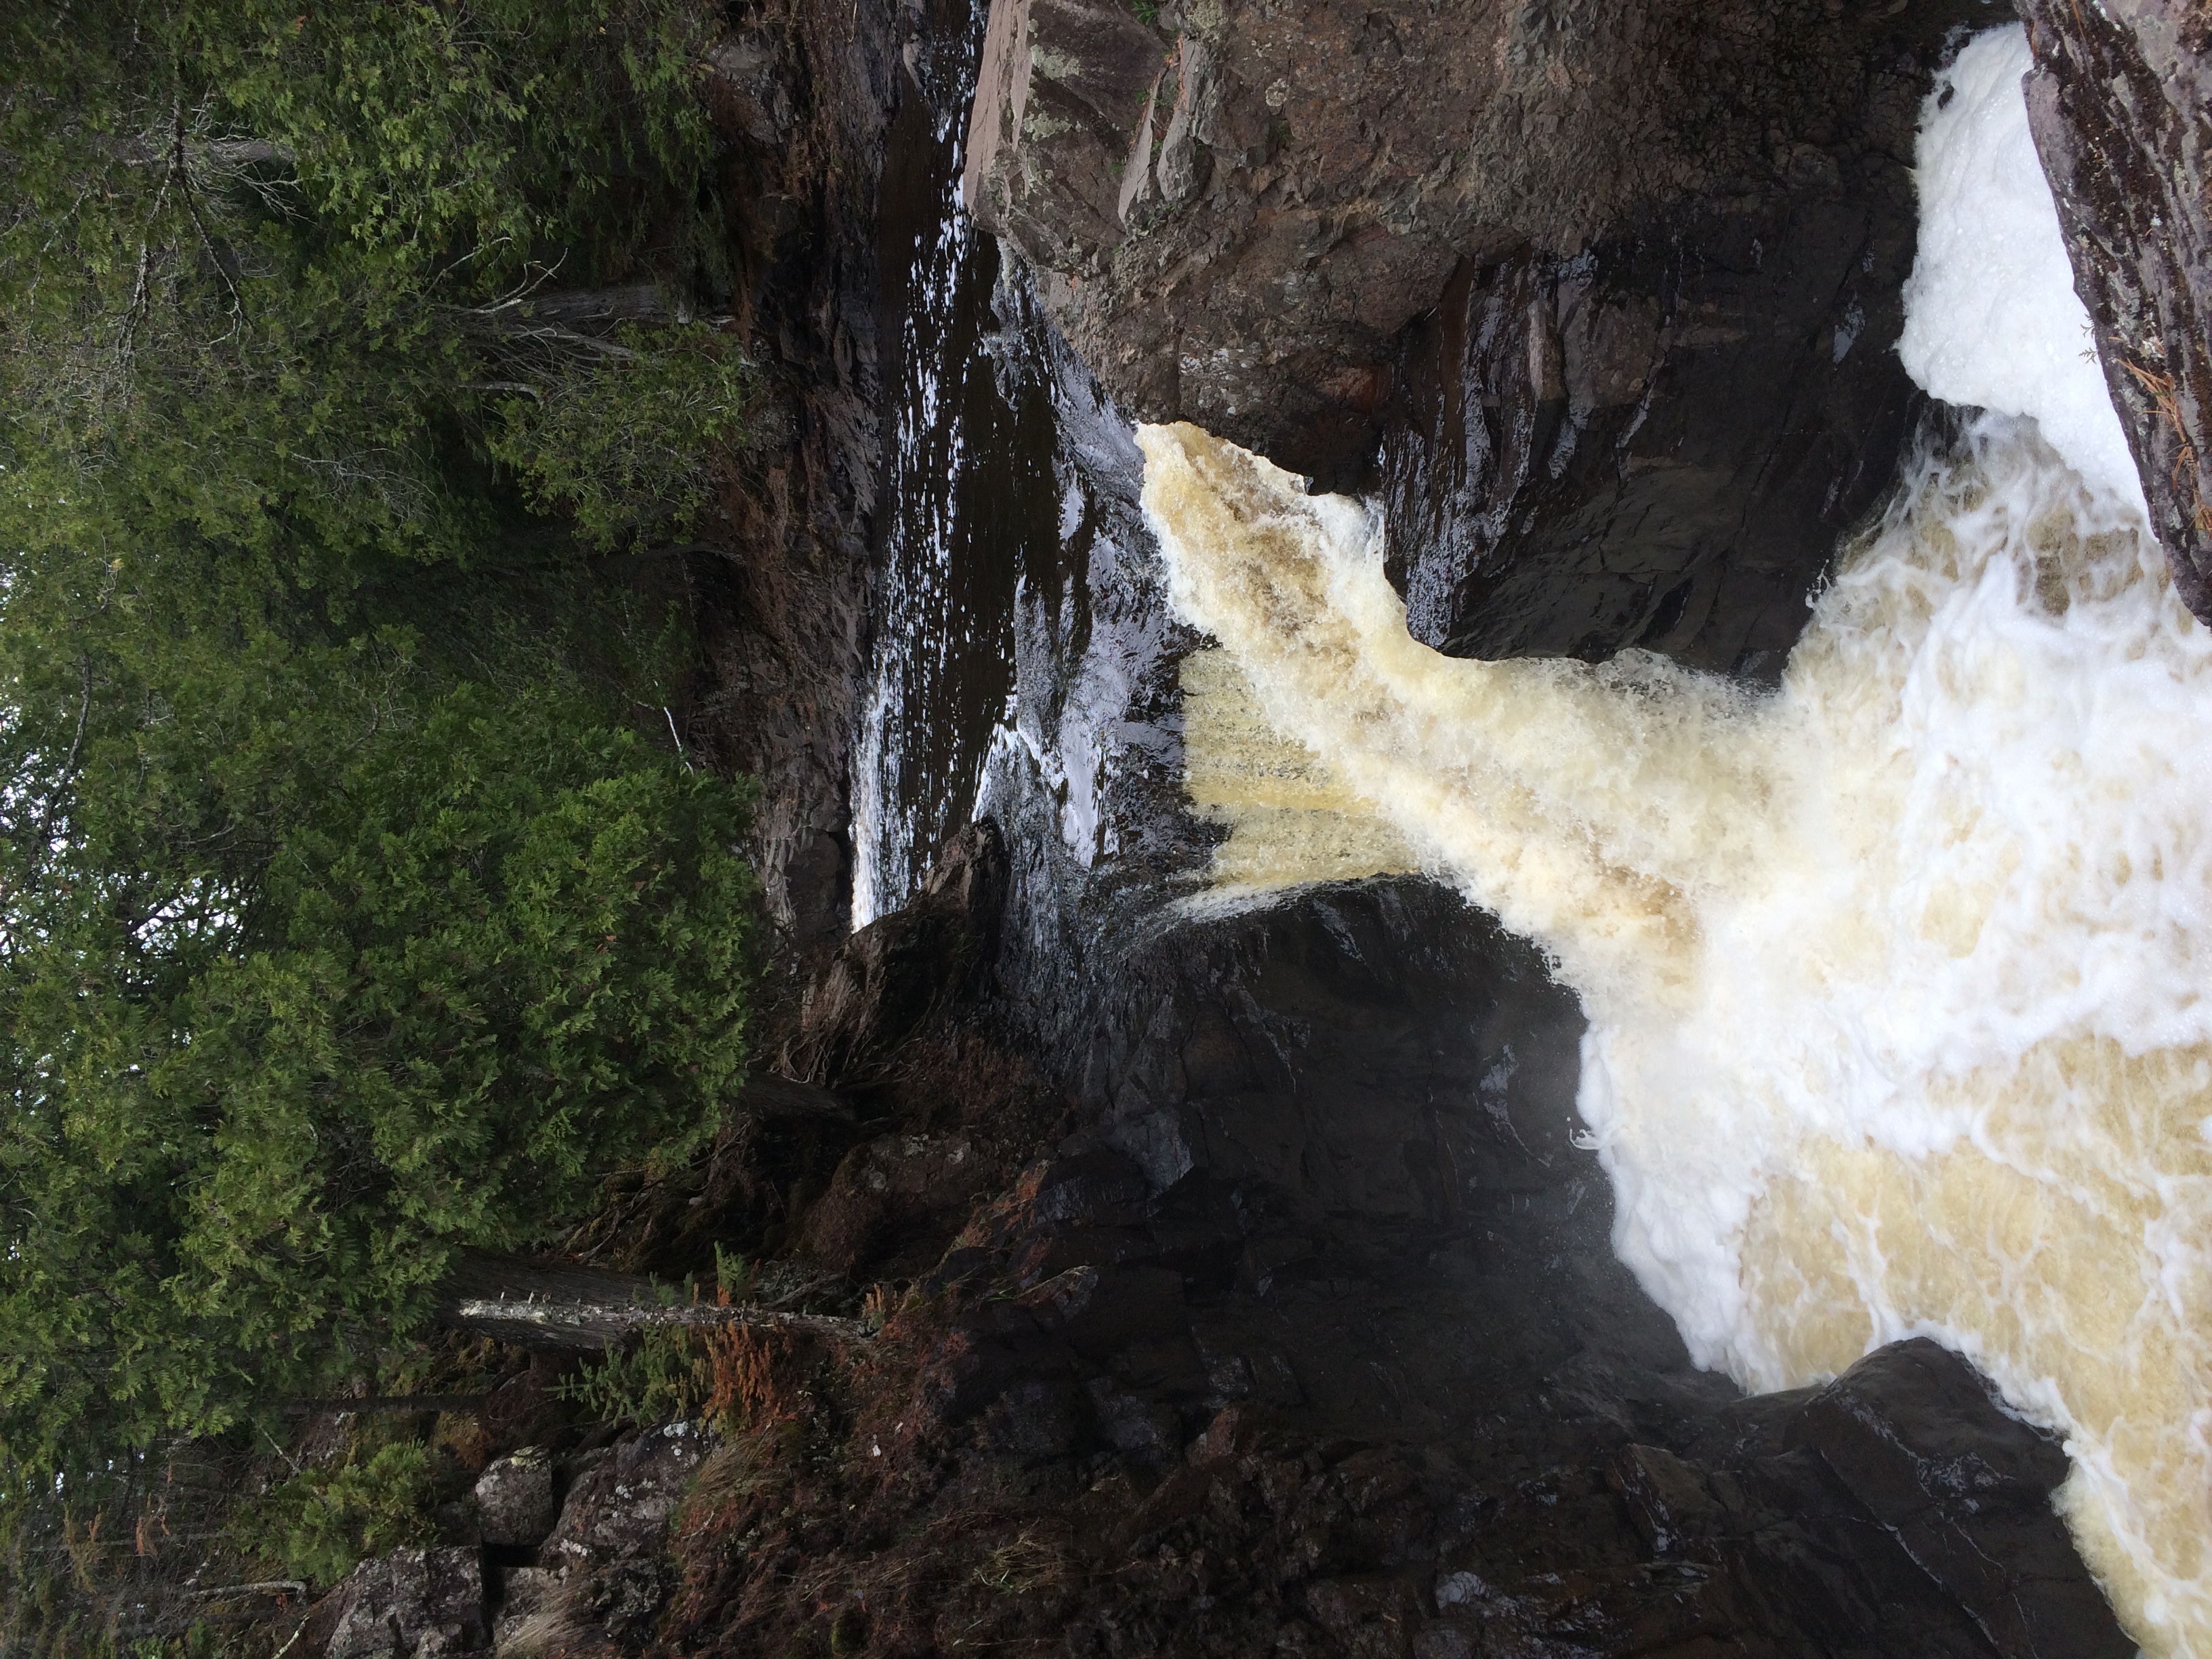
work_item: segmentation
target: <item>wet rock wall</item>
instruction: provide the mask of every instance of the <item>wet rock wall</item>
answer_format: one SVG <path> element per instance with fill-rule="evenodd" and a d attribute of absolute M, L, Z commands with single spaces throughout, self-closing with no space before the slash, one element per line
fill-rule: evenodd
<path fill-rule="evenodd" d="M 871 540 L 881 443 L 875 180 L 901 70 L 902 25 L 889 8 L 831 8 L 769 0 L 738 17 L 706 67 L 705 88 L 724 148 L 723 199 L 732 223 L 732 326 L 748 343 L 763 387 L 753 438 L 725 467 L 719 511 L 693 545 L 674 550 L 701 638 L 700 676 L 678 738 L 720 769 L 757 778 L 762 784 L 752 846 L 772 916 L 793 954 L 819 949 L 844 933 L 851 880 L 848 823 L 851 750 L 868 624 Z"/>
<path fill-rule="evenodd" d="M 2157 536 L 2167 552 L 2180 592 L 2200 618 L 2212 619 L 2212 12 L 2187 0 L 2112 0 L 2087 7 L 2056 0 L 2019 0 L 2037 62 L 2027 87 L 2031 128 L 2056 197 L 2078 290 L 2094 319 L 2107 385 L 2135 456 Z"/>

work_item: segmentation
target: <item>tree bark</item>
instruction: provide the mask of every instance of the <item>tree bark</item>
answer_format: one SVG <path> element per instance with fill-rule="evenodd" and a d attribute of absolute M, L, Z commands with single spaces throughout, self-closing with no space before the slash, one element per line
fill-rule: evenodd
<path fill-rule="evenodd" d="M 571 1352 L 602 1352 L 641 1330 L 672 1328 L 708 1328 L 741 1327 L 816 1335 L 847 1342 L 869 1340 L 872 1334 L 860 1320 L 738 1305 L 665 1306 L 658 1287 L 647 1279 L 569 1264 L 532 1261 L 473 1251 L 462 1253 L 441 1290 L 439 1321 L 452 1328 L 532 1348 Z"/>
<path fill-rule="evenodd" d="M 456 1395 L 410 1395 L 383 1396 L 337 1396 L 288 1401 L 283 1408 L 286 1415 L 302 1416 L 329 1414 L 441 1413 L 474 1410 L 490 1397 L 480 1393 Z"/>

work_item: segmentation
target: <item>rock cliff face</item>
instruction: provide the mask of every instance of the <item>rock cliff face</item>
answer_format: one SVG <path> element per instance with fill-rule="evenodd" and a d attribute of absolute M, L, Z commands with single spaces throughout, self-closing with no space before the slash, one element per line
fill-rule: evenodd
<path fill-rule="evenodd" d="M 1910 169 L 1916 113 L 1950 26 L 1981 18 L 1980 3 L 1713 5 L 1478 0 L 1420 8 L 1197 3 L 1163 8 L 1149 27 L 1109 0 L 1000 0 L 971 134 L 966 191 L 976 211 L 1033 262 L 1047 309 L 1125 409 L 1142 419 L 1190 419 L 1331 487 L 1381 484 L 1416 637 L 1459 654 L 1589 653 L 1601 637 L 1653 645 L 1698 665 L 1759 675 L 1778 667 L 1836 540 L 1886 487 L 1915 397 L 1893 353 L 1915 229 Z"/>
<path fill-rule="evenodd" d="M 1886 491 L 1921 399 L 1893 351 L 1903 319 L 1898 290 L 1913 260 L 1908 121 L 1887 148 L 1852 154 L 1850 187 L 1836 174 L 1749 205 L 1679 219 L 1659 234 L 1610 239 L 1571 258 L 1527 250 L 1486 269 L 1462 265 L 1433 313 L 1407 331 L 1396 401 L 1380 451 L 1392 580 L 1406 596 L 1413 636 L 1449 653 L 1491 659 L 1529 655 L 1601 656 L 1625 643 L 1659 650 L 1693 666 L 1761 680 L 1778 673 L 1808 616 L 1808 599 L 1841 537 Z"/>
<path fill-rule="evenodd" d="M 1087 1656 L 1351 1654 L 1405 1659 L 1582 1659 L 1591 1654 L 2124 1657 L 2130 1650 L 2048 1505 L 2063 1454 L 1996 1407 L 1965 1364 L 1923 1342 L 1882 1351 L 1827 1388 L 1749 1401 L 1690 1367 L 1675 1334 L 1612 1256 L 1605 1177 L 1572 1133 L 1578 1012 L 1530 950 L 1432 886 L 1399 881 L 1316 892 L 1290 906 L 1120 939 L 1078 1022 L 1041 1061 L 1073 1079 L 1056 1134 L 1013 1179 L 957 1189 L 933 1178 L 942 1138 L 889 1137 L 856 1161 L 934 1214 L 939 1248 L 918 1267 L 899 1244 L 857 1249 L 850 1273 L 920 1273 L 871 1351 L 833 1367 L 792 1356 L 815 1401 L 804 1425 L 760 1421 L 714 1454 L 678 1545 L 681 1581 L 658 1635 L 680 1650 L 917 1653 L 984 1644 Z M 1005 979 L 963 1016 L 1005 1033 L 1018 982 Z M 947 976 L 885 959 L 902 1005 Z"/>
<path fill-rule="evenodd" d="M 1037 266 L 1048 309 L 1119 403 L 1142 419 L 1190 419 L 1297 469 L 1335 480 L 1362 465 L 1386 398 L 1397 331 L 1434 306 L 1455 264 L 1486 268 L 1524 248 L 1567 257 L 1620 234 L 1668 234 L 1668 213 L 1758 202 L 1808 190 L 1848 194 L 1845 165 L 1864 149 L 1908 154 L 1919 67 L 1960 6 L 1620 4 L 1617 0 L 1473 0 L 1410 9 L 1329 3 L 1291 9 L 1212 0 L 1162 7 L 1147 25 L 1113 0 L 1002 0 L 975 107 L 966 185 L 971 206 Z"/>
<path fill-rule="evenodd" d="M 2212 621 L 2212 12 L 2197 0 L 2108 0 L 2087 7 L 2060 0 L 2019 0 L 2037 60 L 2027 86 L 2031 127 L 2057 199 L 2078 289 L 2094 321 L 2106 381 L 2130 439 L 2154 521 L 2183 596 L 2200 617 Z"/>
<path fill-rule="evenodd" d="M 689 710 L 684 739 L 718 767 L 762 783 L 753 848 L 772 914 L 790 946 L 801 952 L 830 945 L 845 931 L 851 887 L 848 812 L 851 750 L 866 636 L 872 526 L 880 456 L 878 307 L 873 187 L 899 64 L 892 19 L 875 7 L 837 9 L 768 0 L 716 49 L 705 84 L 724 141 L 736 287 L 730 305 L 768 387 L 757 440 L 733 459 L 724 479 L 720 516 L 681 558 L 703 647 L 702 690 Z"/>

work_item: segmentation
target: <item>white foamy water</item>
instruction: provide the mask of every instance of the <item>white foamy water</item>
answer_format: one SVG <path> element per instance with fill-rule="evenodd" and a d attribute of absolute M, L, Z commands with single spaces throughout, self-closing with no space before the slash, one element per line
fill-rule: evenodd
<path fill-rule="evenodd" d="M 2035 418 L 2045 441 L 2087 480 L 2148 516 L 2139 477 L 2098 366 L 2090 319 L 2075 290 L 2054 203 L 2034 148 L 2020 82 L 2033 64 L 2024 27 L 2015 24 L 1977 35 L 1940 78 L 1923 122 L 1915 160 L 1922 222 L 1915 270 L 1906 286 L 1907 319 L 1898 349 L 1915 382 L 1946 402 Z"/>
<path fill-rule="evenodd" d="M 1829 1376 L 1877 1344 L 1925 1332 L 1972 1356 L 2023 1412 L 2063 1432 L 2075 1463 L 2062 1504 L 2125 1623 L 2153 1653 L 2212 1652 L 2212 1602 L 2205 1584 L 2212 1342 L 2212 641 L 2172 596 L 2158 549 L 2105 494 L 2087 489 L 2025 422 L 1991 416 L 1958 455 L 1930 460 L 1822 599 L 1777 696 L 1762 701 L 1641 654 L 1604 665 L 1447 659 L 1409 638 L 1370 516 L 1191 428 L 1146 428 L 1146 494 L 1182 613 L 1218 637 L 1271 728 L 1304 746 L 1336 785 L 1274 805 L 1363 803 L 1421 862 L 1548 949 L 1589 1016 L 1580 1104 L 1620 1199 L 1615 1246 L 1705 1363 L 1762 1389 Z M 1249 887 L 1311 878 L 1310 847 L 1230 807 L 1212 797 L 1234 825 L 1227 874 Z M 1193 719 L 1194 773 L 1237 775 L 1235 756 L 1200 757 L 1199 737 L 1234 746 L 1237 720 Z M 1262 746 L 1247 775 L 1283 776 Z"/>
<path fill-rule="evenodd" d="M 1226 895 L 1418 865 L 1545 945 L 1589 1014 L 1579 1105 L 1619 1198 L 1615 1246 L 1704 1363 L 1761 1390 L 1826 1378 L 1881 1343 L 1925 1333 L 1974 1358 L 2021 1413 L 2063 1433 L 2074 1466 L 2059 1504 L 2128 1629 L 2152 1655 L 2212 1655 L 2212 640 L 2172 595 L 2084 329 L 2025 123 L 2017 29 L 1972 42 L 1929 104 L 1920 152 L 1924 222 L 1904 356 L 1939 396 L 1992 408 L 1954 453 L 1915 460 L 1882 524 L 1846 552 L 1776 694 L 1762 699 L 1636 652 L 1606 665 L 1446 659 L 1409 638 L 1372 517 L 1190 427 L 1143 428 L 1146 503 L 1170 565 L 1174 603 L 1224 648 L 1185 665 L 1193 799 L 1232 829 L 1214 872 Z"/>

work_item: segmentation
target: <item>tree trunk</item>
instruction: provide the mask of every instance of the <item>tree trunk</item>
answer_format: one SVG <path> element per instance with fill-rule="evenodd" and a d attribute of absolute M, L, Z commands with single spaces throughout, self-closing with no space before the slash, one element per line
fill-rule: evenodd
<path fill-rule="evenodd" d="M 296 1416 L 463 1412 L 474 1410 L 491 1396 L 483 1393 L 455 1395 L 415 1394 L 397 1395 L 336 1396 L 287 1401 L 283 1408 L 287 1415 Z"/>
<path fill-rule="evenodd" d="M 816 1335 L 848 1342 L 869 1340 L 872 1334 L 860 1320 L 737 1305 L 665 1306 L 650 1279 L 568 1264 L 535 1262 L 472 1251 L 460 1255 L 441 1291 L 439 1317 L 448 1327 L 532 1348 L 573 1352 L 601 1352 L 648 1328 L 745 1327 Z"/>

